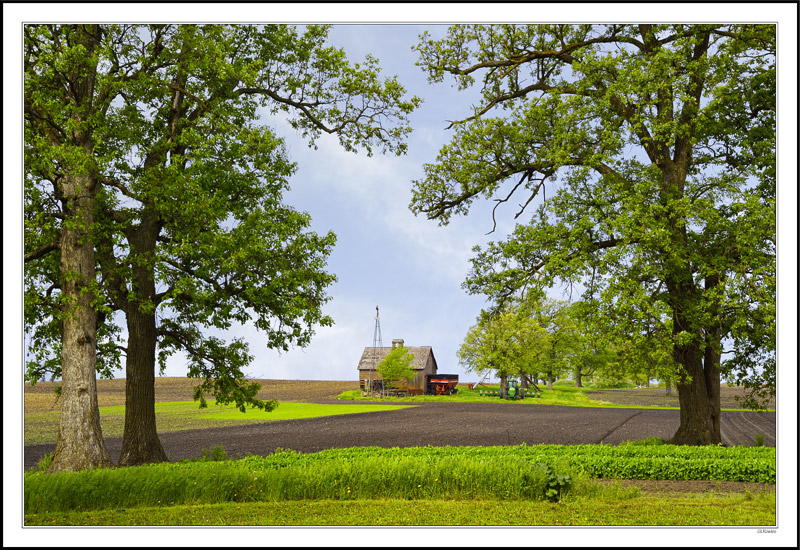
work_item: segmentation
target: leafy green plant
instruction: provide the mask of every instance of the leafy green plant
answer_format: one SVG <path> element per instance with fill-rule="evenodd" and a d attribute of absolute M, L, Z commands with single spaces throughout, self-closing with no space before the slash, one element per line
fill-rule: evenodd
<path fill-rule="evenodd" d="M 50 465 L 52 461 L 53 457 L 53 453 L 48 453 L 43 456 L 37 463 L 37 470 L 41 472 L 46 472 Z"/>
<path fill-rule="evenodd" d="M 223 445 L 215 445 L 210 451 L 206 449 L 202 449 L 201 452 L 202 459 L 205 461 L 223 461 L 228 459 L 227 454 L 224 449 Z"/>
<path fill-rule="evenodd" d="M 573 484 L 572 479 L 569 475 L 556 473 L 550 464 L 542 462 L 536 464 L 535 468 L 541 470 L 546 477 L 547 481 L 545 492 L 545 497 L 552 502 L 556 502 L 560 500 L 562 496 L 570 490 Z"/>
<path fill-rule="evenodd" d="M 764 445 L 764 438 L 763 434 L 759 433 L 760 434 L 757 434 L 755 438 L 754 447 L 763 447 Z"/>

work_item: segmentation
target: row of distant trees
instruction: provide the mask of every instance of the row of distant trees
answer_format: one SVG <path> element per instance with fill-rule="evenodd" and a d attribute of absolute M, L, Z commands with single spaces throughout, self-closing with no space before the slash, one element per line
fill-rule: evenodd
<path fill-rule="evenodd" d="M 601 319 L 592 304 L 583 301 L 571 302 L 540 298 L 515 301 L 503 308 L 482 311 L 476 322 L 469 330 L 458 352 L 459 362 L 466 370 L 483 375 L 491 373 L 500 379 L 502 387 L 509 377 L 543 381 L 550 390 L 557 379 L 572 378 L 579 388 L 588 380 L 605 385 L 613 386 L 628 381 L 647 386 L 652 379 L 667 382 L 667 392 L 672 392 L 672 381 L 676 372 L 670 349 L 670 319 L 653 320 L 645 326 L 643 332 L 634 334 L 615 332 L 608 319 Z"/>

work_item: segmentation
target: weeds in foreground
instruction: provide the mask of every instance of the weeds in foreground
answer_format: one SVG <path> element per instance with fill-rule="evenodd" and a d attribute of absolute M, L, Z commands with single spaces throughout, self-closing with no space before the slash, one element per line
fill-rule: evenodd
<path fill-rule="evenodd" d="M 53 458 L 53 453 L 48 453 L 43 456 L 37 463 L 37 471 L 42 472 L 46 472 L 50 466 L 52 462 Z"/>
<path fill-rule="evenodd" d="M 27 473 L 25 480 L 25 508 L 27 513 L 115 508 L 233 502 L 256 502 L 319 499 L 337 499 L 341 500 L 398 498 L 411 500 L 436 498 L 526 500 L 558 501 L 570 491 L 573 482 L 572 471 L 559 460 L 532 460 L 506 454 L 496 460 L 463 456 L 366 456 L 350 461 L 345 454 L 331 460 L 332 454 L 310 462 L 295 452 L 278 452 L 268 457 L 249 456 L 237 461 L 217 461 L 225 452 L 220 445 L 198 460 L 143 465 L 134 467 L 51 474 Z"/>
<path fill-rule="evenodd" d="M 299 500 L 418 499 L 562 500 L 574 492 L 576 482 L 587 478 L 751 481 L 761 483 L 775 483 L 775 448 L 766 447 L 690 447 L 662 444 L 658 445 L 583 445 L 571 446 L 551 445 L 480 447 L 355 448 L 335 449 L 307 454 L 280 450 L 266 457 L 250 455 L 240 460 L 223 460 L 227 455 L 221 445 L 206 451 L 199 459 L 124 468 L 58 473 L 29 472 L 25 474 L 25 513 L 153 506 Z"/>
<path fill-rule="evenodd" d="M 210 451 L 207 449 L 202 449 L 201 454 L 202 460 L 207 461 L 224 461 L 228 459 L 227 453 L 222 445 L 215 445 Z"/>

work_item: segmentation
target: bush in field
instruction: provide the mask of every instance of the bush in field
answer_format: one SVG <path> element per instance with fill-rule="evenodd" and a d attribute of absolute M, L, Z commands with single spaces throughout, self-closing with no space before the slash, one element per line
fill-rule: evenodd
<path fill-rule="evenodd" d="M 201 454 L 202 460 L 207 461 L 223 461 L 228 459 L 227 454 L 224 449 L 223 445 L 215 445 L 210 451 L 206 449 L 201 449 Z"/>

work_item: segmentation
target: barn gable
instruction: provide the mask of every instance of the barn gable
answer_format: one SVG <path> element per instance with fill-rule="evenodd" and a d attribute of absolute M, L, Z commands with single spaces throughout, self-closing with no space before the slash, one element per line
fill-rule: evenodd
<path fill-rule="evenodd" d="M 382 347 L 380 348 L 366 347 L 363 352 L 358 365 L 358 371 L 375 370 L 378 364 L 392 351 L 393 347 Z M 435 374 L 437 369 L 435 358 L 431 346 L 411 346 L 406 348 L 414 357 L 411 363 L 412 368 L 416 370 L 424 370 L 430 361 L 433 367 L 433 374 Z"/>

